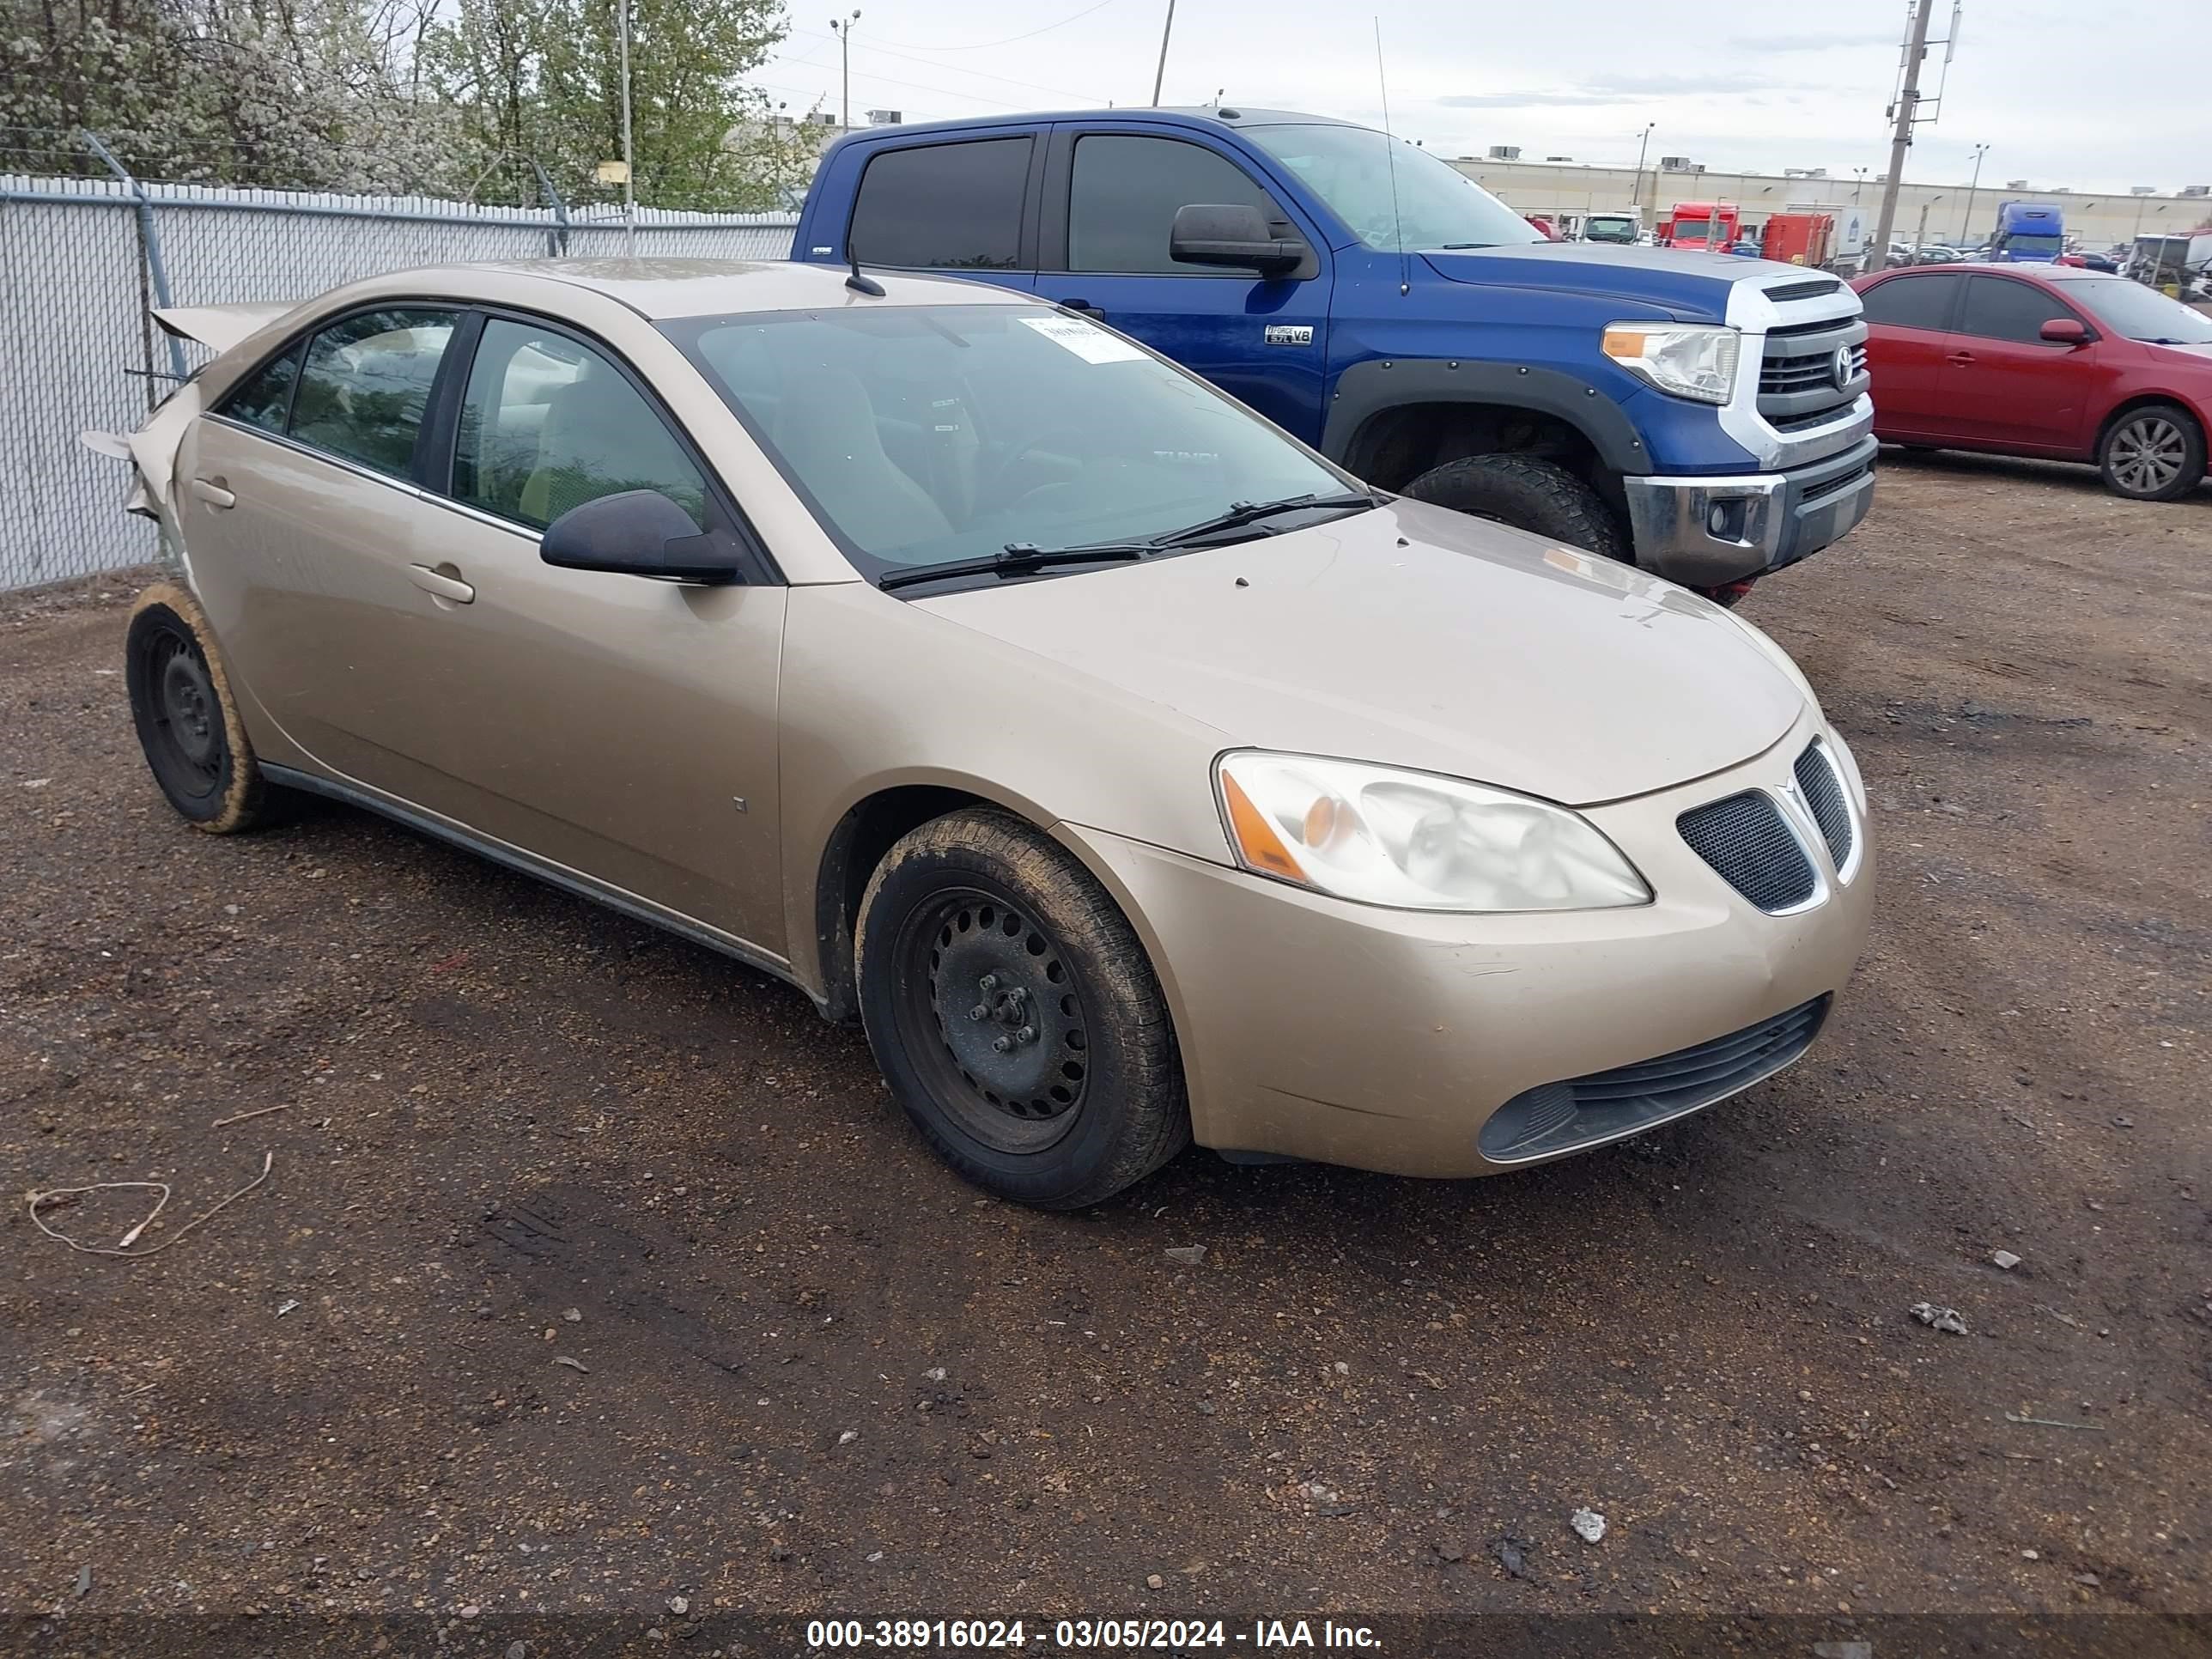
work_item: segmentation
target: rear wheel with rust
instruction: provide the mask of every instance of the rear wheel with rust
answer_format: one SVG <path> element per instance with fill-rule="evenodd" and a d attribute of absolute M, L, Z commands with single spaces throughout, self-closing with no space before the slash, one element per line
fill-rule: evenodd
<path fill-rule="evenodd" d="M 856 947 L 862 1018 L 874 1054 L 895 1096 L 940 1156 L 970 1180 L 1002 1196 L 1041 1207 L 1067 1210 L 1095 1203 L 1154 1171 L 1188 1141 L 1188 1118 L 1179 1056 L 1163 994 L 1139 940 L 1109 896 L 1066 850 L 1018 819 L 998 811 L 974 809 L 938 819 L 910 833 L 887 854 L 862 899 Z"/>

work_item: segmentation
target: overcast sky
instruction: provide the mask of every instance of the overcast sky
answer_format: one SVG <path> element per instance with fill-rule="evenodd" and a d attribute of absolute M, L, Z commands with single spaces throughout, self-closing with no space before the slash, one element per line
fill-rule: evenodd
<path fill-rule="evenodd" d="M 1310 111 L 1381 125 L 1371 18 L 1380 10 L 1394 127 L 1446 157 L 1517 143 L 1526 159 L 1557 154 L 1587 161 L 1633 164 L 1640 128 L 1655 122 L 1650 155 L 1686 155 L 1717 170 L 1887 168 L 1887 125 L 1905 14 L 1903 0 L 1826 0 L 1821 4 L 1747 6 L 1736 0 L 1541 0 L 1508 6 L 1457 0 L 1373 0 L 1372 9 L 1315 0 L 1179 0 L 1162 101 L 1202 104 L 1224 88 L 1228 103 Z M 1905 173 L 1913 180 L 1964 181 L 1976 142 L 1991 145 L 1982 180 L 2105 191 L 2212 182 L 2212 104 L 2202 84 L 2212 52 L 2212 7 L 2201 0 L 2166 0 L 2141 11 L 2047 0 L 1967 0 L 1940 121 L 1921 130 Z M 852 108 L 896 107 L 909 120 L 1149 101 L 1165 0 L 863 0 L 852 52 Z M 756 80 L 795 111 L 839 108 L 838 46 L 827 21 L 844 13 L 792 0 L 792 38 Z M 1941 48 L 1932 52 L 1927 93 L 1942 72 Z M 1948 12 L 1938 11 L 1930 34 L 1948 33 Z"/>

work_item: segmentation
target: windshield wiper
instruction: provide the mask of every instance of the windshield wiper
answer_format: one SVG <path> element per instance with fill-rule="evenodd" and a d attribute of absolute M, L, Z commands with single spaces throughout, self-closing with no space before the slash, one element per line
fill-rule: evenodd
<path fill-rule="evenodd" d="M 977 575 L 1012 576 L 1065 564 L 1136 560 L 1152 550 L 1152 543 L 1111 543 L 1044 550 L 1027 543 L 1012 543 L 994 556 L 950 562 L 889 573 L 878 579 L 878 586 L 886 591 L 927 581 Z"/>
<path fill-rule="evenodd" d="M 1212 535 L 1255 525 L 1267 519 L 1289 512 L 1372 507 L 1379 504 L 1373 494 L 1363 491 L 1325 495 L 1312 492 L 1267 502 L 1237 501 L 1218 516 L 1152 538 L 1149 545 L 1158 548 L 1184 546 Z"/>
<path fill-rule="evenodd" d="M 1449 242 L 1440 245 L 1440 251 L 1456 251 L 1487 248 L 1499 245 L 1492 242 Z"/>

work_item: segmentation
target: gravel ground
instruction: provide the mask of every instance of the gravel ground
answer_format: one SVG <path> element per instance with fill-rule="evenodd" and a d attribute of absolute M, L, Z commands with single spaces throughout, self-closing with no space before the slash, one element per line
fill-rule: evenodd
<path fill-rule="evenodd" d="M 983 1200 L 933 1162 L 888 1102 L 858 1034 L 820 1024 L 801 996 L 724 960 L 345 809 L 228 841 L 193 835 L 167 811 L 137 757 L 118 673 L 126 579 L 0 605 L 0 849 L 9 890 L 0 951 L 0 1152 L 10 1193 L 0 1317 L 0 1606 L 16 1613 L 597 1610 L 641 1618 L 690 1610 L 1044 1612 L 2206 1611 L 2212 1517 L 2212 1304 L 2205 1136 L 2212 805 L 2212 492 L 2168 507 L 2117 501 L 2086 471 L 1946 456 L 1887 464 L 1875 517 L 1846 544 L 1753 595 L 1747 612 L 1796 653 L 1859 753 L 1878 807 L 1883 902 L 1870 951 L 1823 1040 L 1797 1068 L 1717 1109 L 1617 1148 L 1491 1182 L 1435 1185 L 1310 1167 L 1233 1168 L 1198 1152 L 1102 1211 L 1051 1218 Z M 22 1192 L 109 1178 L 174 1183 L 156 1242 L 262 1168 L 269 1182 L 151 1261 L 76 1255 L 33 1229 Z M 51 1211 L 55 1225 L 111 1243 L 143 1211 L 139 1193 Z M 1918 1302 L 1959 1310 L 1966 1335 L 1914 1322 Z M 1569 1528 L 1582 1506 L 1607 1517 L 1596 1545 Z"/>

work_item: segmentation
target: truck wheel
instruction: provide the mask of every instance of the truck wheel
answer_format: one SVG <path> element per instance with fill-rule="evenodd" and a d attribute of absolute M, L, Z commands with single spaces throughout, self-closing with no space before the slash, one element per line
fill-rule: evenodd
<path fill-rule="evenodd" d="M 1579 478 L 1556 463 L 1524 454 L 1497 453 L 1462 458 L 1432 469 L 1411 481 L 1401 492 L 1408 496 L 1546 537 L 1575 548 L 1626 562 L 1629 558 L 1620 526 L 1597 494 Z"/>
<path fill-rule="evenodd" d="M 2154 404 L 2130 410 L 2107 429 L 2099 448 L 2101 475 L 2110 489 L 2130 499 L 2150 501 L 2172 501 L 2193 491 L 2204 475 L 2207 458 L 2204 433 L 2186 410 L 2171 404 Z"/>
<path fill-rule="evenodd" d="M 1190 1139 L 1183 1069 L 1164 998 L 1139 939 L 1108 894 L 1066 850 L 1025 823 L 998 810 L 967 810 L 928 823 L 896 843 L 872 876 L 861 902 L 855 946 L 861 1018 L 875 1058 L 894 1095 L 937 1152 L 969 1180 L 1002 1197 L 1049 1210 L 1069 1210 L 1097 1203 L 1160 1168 Z"/>
<path fill-rule="evenodd" d="M 264 781 L 232 696 L 223 662 L 208 620 L 191 593 L 166 581 L 145 590 L 134 606 L 126 636 L 126 688 L 134 722 L 150 771 L 173 807 L 196 828 L 211 835 L 246 830 L 265 820 L 279 793 Z"/>

